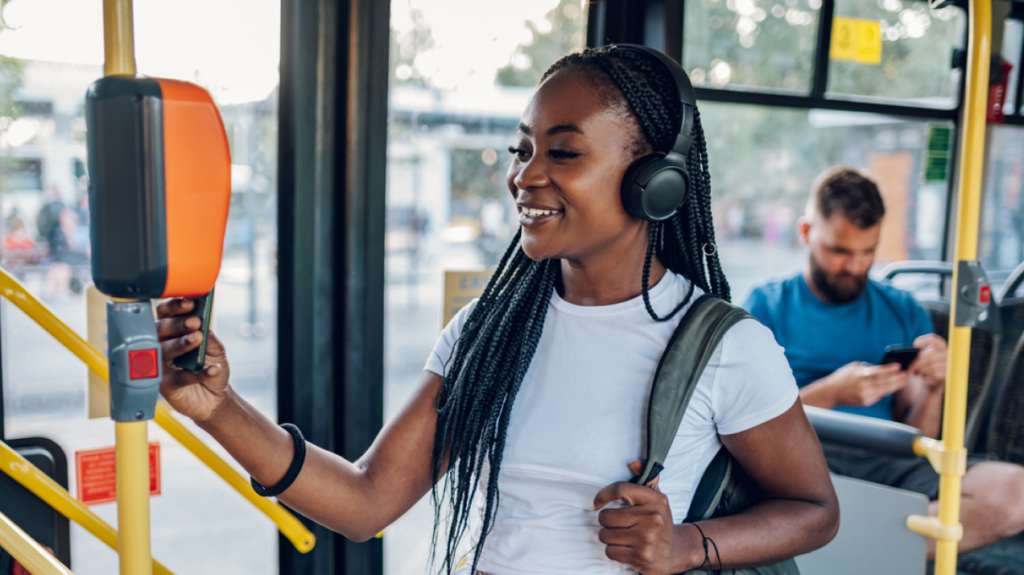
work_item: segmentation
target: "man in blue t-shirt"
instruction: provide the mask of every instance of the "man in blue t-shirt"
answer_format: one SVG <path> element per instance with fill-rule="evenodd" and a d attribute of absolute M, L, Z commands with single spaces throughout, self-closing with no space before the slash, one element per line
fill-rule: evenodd
<path fill-rule="evenodd" d="M 878 246 L 885 206 L 875 183 L 855 170 L 840 167 L 825 172 L 816 182 L 804 216 L 798 221 L 800 239 L 809 249 L 808 263 L 802 272 L 755 288 L 743 306 L 773 332 L 793 370 L 804 404 L 910 424 L 932 438 L 939 436 L 946 369 L 946 341 L 934 334 L 930 316 L 907 292 L 873 281 L 868 276 Z M 963 552 L 1024 531 L 1024 467 L 972 457 L 963 484 L 961 521 L 966 530 L 959 546 Z M 835 473 L 923 493 L 932 499 L 933 514 L 937 513 L 938 475 L 924 458 L 902 459 L 826 443 L 822 444 L 830 469 Z M 912 345 L 921 351 L 905 371 L 899 363 L 879 365 L 889 345 Z M 934 555 L 934 541 L 929 538 L 929 557 Z"/>

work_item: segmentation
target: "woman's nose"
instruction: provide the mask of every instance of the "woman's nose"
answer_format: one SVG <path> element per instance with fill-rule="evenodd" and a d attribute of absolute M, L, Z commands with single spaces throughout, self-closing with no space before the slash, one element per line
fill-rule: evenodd
<path fill-rule="evenodd" d="M 537 188 L 544 187 L 549 183 L 549 179 L 544 169 L 543 162 L 539 161 L 535 156 L 527 162 L 520 164 L 518 171 L 513 178 L 513 182 L 516 188 L 520 189 Z M 515 166 L 511 169 L 515 170 Z"/>

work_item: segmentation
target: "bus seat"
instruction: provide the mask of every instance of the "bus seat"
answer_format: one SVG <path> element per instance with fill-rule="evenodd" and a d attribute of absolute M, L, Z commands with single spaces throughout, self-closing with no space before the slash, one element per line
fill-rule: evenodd
<path fill-rule="evenodd" d="M 967 405 L 968 421 L 965 433 L 965 444 L 970 451 L 981 450 L 987 433 L 986 429 L 992 402 L 999 380 L 997 373 L 1000 361 L 1008 357 L 1012 350 L 1001 350 L 1002 313 L 996 315 L 997 304 L 993 300 L 991 317 L 981 325 L 972 329 Z M 883 281 L 890 282 L 898 275 L 914 274 L 939 276 L 941 282 L 952 278 L 953 266 L 950 262 L 932 261 L 904 261 L 891 263 L 882 270 Z M 935 333 L 948 341 L 949 337 L 950 304 L 947 298 L 918 298 L 918 302 L 929 312 Z"/>
<path fill-rule="evenodd" d="M 928 498 L 921 494 L 836 475 L 831 475 L 839 502 L 841 518 L 838 534 L 829 544 L 813 552 L 795 558 L 801 575 L 860 575 L 866 573 L 877 575 L 893 575 L 924 574 L 926 566 L 926 538 L 905 528 L 906 518 L 911 515 L 928 515 Z"/>
<path fill-rule="evenodd" d="M 1024 336 L 1024 294 L 1018 295 L 1016 291 L 1020 285 L 1020 280 L 1024 278 L 1024 263 L 1007 280 L 998 302 L 998 309 L 1000 332 L 995 342 L 995 355 L 992 359 L 991 378 L 987 393 L 982 400 L 975 405 L 971 391 L 969 390 L 969 418 L 967 431 L 968 447 L 980 452 L 986 452 L 992 450 L 987 443 L 992 436 L 993 413 L 998 399 L 1004 397 L 1003 389 L 1007 386 L 1011 364 L 1017 354 L 1018 341 Z M 974 371 L 974 347 L 972 334 L 972 374 Z"/>
<path fill-rule="evenodd" d="M 927 515 L 928 501 L 924 495 L 900 489 L 891 488 L 833 474 L 833 481 L 839 501 L 842 520 L 839 533 L 833 541 L 821 549 L 797 558 L 798 567 L 804 575 L 860 573 L 922 573 L 925 569 L 925 538 L 909 531 L 904 524 L 910 514 Z M 875 451 L 894 456 L 913 456 L 913 444 L 920 435 L 919 431 L 909 426 L 868 417 L 805 406 L 805 412 L 820 439 Z M 1024 535 L 1017 535 L 973 552 L 961 555 L 958 561 L 957 573 L 975 575 L 1010 575 L 1024 573 Z M 1024 415 L 1024 401 L 1019 400 L 1014 413 Z M 1016 362 L 1016 366 L 1024 368 L 1024 350 Z M 1020 381 L 1024 384 L 1024 369 L 1019 369 Z M 1022 437 L 1023 422 L 1015 432 Z M 872 549 L 871 553 L 862 553 L 865 548 Z M 1017 350 L 1024 349 L 1023 339 Z"/>
<path fill-rule="evenodd" d="M 52 550 L 56 558 L 66 566 L 71 567 L 70 532 L 69 520 L 7 475 L 0 471 L 0 510 L 36 541 Z M 62 449 L 53 441 L 45 438 L 34 437 L 8 440 L 7 444 L 66 489 L 68 485 L 68 470 L 66 457 Z M 4 550 L 0 548 L 0 573 L 4 573 L 2 566 L 9 565 L 12 560 Z"/>
<path fill-rule="evenodd" d="M 1013 537 L 1006 538 L 984 548 L 963 554 L 958 557 L 958 573 L 965 573 L 973 575 L 1016 575 L 1024 573 L 1024 535 L 1019 534 Z"/>
<path fill-rule="evenodd" d="M 993 408 L 986 449 L 998 456 L 1000 460 L 1024 465 L 1024 335 L 1018 339 L 996 401 Z"/>

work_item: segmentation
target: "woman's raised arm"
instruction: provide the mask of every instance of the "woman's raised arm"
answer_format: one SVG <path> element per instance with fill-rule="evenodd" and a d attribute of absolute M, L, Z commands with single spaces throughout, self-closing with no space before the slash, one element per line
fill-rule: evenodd
<path fill-rule="evenodd" d="M 356 541 L 369 539 L 405 512 L 432 487 L 432 455 L 436 421 L 435 399 L 443 380 L 436 374 L 424 372 L 412 397 L 395 419 L 386 425 L 364 456 L 354 463 L 314 445 L 308 445 L 305 462 L 295 482 L 277 498 L 311 519 Z M 162 342 L 164 373 L 160 391 L 176 410 L 189 417 L 210 434 L 263 486 L 272 487 L 283 478 L 292 462 L 294 449 L 292 437 L 233 391 L 228 382 L 230 372 L 223 344 L 211 333 L 208 345 L 206 370 L 199 375 L 173 367 L 172 359 L 200 345 L 200 318 L 184 316 L 191 310 L 192 300 L 174 299 L 158 304 L 158 335 Z"/>

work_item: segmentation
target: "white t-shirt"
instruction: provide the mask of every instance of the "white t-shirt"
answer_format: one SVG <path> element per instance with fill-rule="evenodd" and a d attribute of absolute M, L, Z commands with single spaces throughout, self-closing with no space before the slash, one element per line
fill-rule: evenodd
<path fill-rule="evenodd" d="M 500 575 L 607 575 L 635 572 L 628 566 L 609 560 L 597 535 L 601 527 L 591 505 L 598 491 L 609 484 L 630 479 L 629 462 L 643 458 L 647 398 L 660 357 L 686 308 L 669 322 L 657 323 L 650 318 L 641 297 L 609 306 L 579 306 L 567 302 L 553 293 L 539 344 L 514 403 L 499 481 L 500 496 L 494 525 L 484 544 L 478 569 Z M 713 354 L 695 390 L 661 474 L 659 488 L 668 497 L 675 523 L 684 520 L 697 482 L 721 445 L 718 435 L 737 434 L 779 416 L 794 404 L 799 393 L 787 361 L 769 330 L 754 320 L 743 320 L 728 331 Z M 668 313 L 686 296 L 689 281 L 669 271 L 650 291 L 651 304 L 660 317 Z M 474 303 L 457 313 L 440 337 L 424 369 L 440 375 Z M 487 481 L 485 476 L 475 497 L 469 540 L 476 545 Z M 693 301 L 703 293 L 695 287 Z"/>

